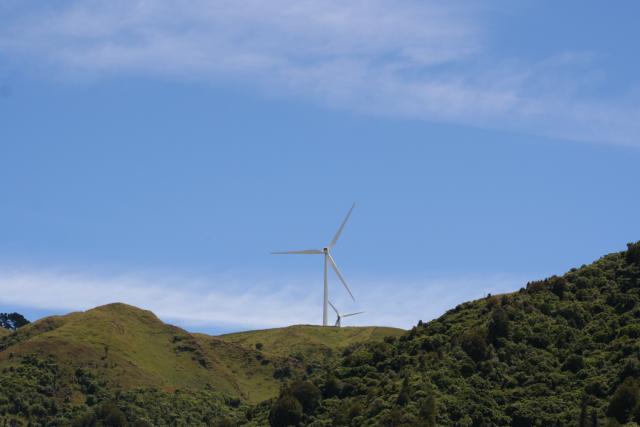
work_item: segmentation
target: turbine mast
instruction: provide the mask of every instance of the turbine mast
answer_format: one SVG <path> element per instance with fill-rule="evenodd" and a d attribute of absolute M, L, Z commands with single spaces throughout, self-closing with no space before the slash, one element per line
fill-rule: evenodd
<path fill-rule="evenodd" d="M 327 326 L 328 322 L 328 254 L 325 249 L 324 258 L 324 286 L 323 309 L 323 326 Z"/>

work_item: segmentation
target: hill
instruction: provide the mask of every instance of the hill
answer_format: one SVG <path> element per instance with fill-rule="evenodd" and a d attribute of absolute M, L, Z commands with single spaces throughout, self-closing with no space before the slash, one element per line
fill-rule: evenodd
<path fill-rule="evenodd" d="M 7 335 L 11 334 L 11 331 L 7 329 L 3 328 L 0 328 L 0 338 Z"/>
<path fill-rule="evenodd" d="M 277 396 L 282 382 L 305 371 L 309 364 L 291 357 L 285 352 L 263 352 L 236 342 L 228 336 L 223 339 L 201 334 L 191 334 L 184 330 L 162 322 L 153 313 L 123 304 L 115 303 L 82 312 L 46 318 L 20 328 L 14 333 L 7 332 L 0 336 L 0 420 L 54 420 L 63 425 L 99 402 L 112 400 L 115 395 L 128 402 L 125 412 L 127 417 L 146 419 L 160 426 L 171 416 L 185 425 L 205 425 L 212 420 L 237 411 L 244 405 L 255 403 Z M 313 354 L 317 342 L 321 342 L 328 354 L 345 346 L 360 339 L 383 338 L 371 328 L 359 334 L 356 327 L 346 333 L 335 333 L 333 328 L 316 328 L 313 333 L 291 336 L 288 341 L 290 346 L 306 354 Z M 170 415 L 182 406 L 179 415 Z M 156 406 L 150 409 L 148 401 L 153 401 Z M 270 330 L 267 335 L 277 334 L 277 330 Z"/>
<path fill-rule="evenodd" d="M 0 339 L 0 421 L 15 425 L 60 425 L 91 426 L 95 425 L 224 426 L 443 426 L 585 427 L 631 425 L 640 421 L 640 242 L 628 245 L 628 250 L 604 256 L 595 262 L 543 280 L 531 282 L 514 293 L 492 296 L 459 305 L 432 322 L 418 324 L 408 332 L 373 328 L 339 330 L 306 326 L 233 334 L 217 337 L 190 333 L 161 322 L 151 313 L 121 304 L 44 319 Z"/>
<path fill-rule="evenodd" d="M 401 329 L 386 327 L 344 327 L 338 328 L 309 325 L 296 325 L 287 327 L 243 332 L 222 335 L 217 338 L 224 341 L 240 345 L 248 349 L 254 349 L 259 348 L 262 353 L 271 357 L 293 357 L 301 361 L 311 361 L 318 362 L 325 358 L 337 355 L 350 345 L 368 341 L 381 341 L 388 336 L 398 336 L 407 331 Z"/>
<path fill-rule="evenodd" d="M 387 339 L 383 342 L 358 344 L 348 348 L 335 365 L 309 379 L 319 391 L 309 406 L 309 393 L 301 393 L 299 383 L 282 391 L 280 399 L 253 416 L 264 424 L 269 416 L 276 426 L 285 414 L 303 425 L 398 426 L 577 426 L 584 427 L 630 425 L 640 420 L 640 242 L 629 245 L 627 251 L 608 255 L 589 265 L 540 281 L 531 282 L 515 293 L 489 297 L 459 305 L 436 320 L 418 325 L 398 339 Z M 307 405 L 295 407 L 296 400 Z M 247 425 L 260 425 L 250 420 Z"/>

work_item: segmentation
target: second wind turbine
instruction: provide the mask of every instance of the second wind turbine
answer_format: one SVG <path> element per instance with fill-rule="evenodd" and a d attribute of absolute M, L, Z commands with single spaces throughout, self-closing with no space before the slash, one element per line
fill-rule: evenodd
<path fill-rule="evenodd" d="M 335 261 L 331 255 L 330 251 L 336 244 L 344 227 L 348 220 L 356 204 L 354 203 L 330 243 L 325 247 L 321 249 L 313 249 L 278 252 L 272 252 L 272 254 L 279 255 L 294 254 L 311 255 L 324 254 L 324 288 L 323 311 L 323 326 L 327 326 L 328 322 L 328 303 L 329 299 L 328 292 L 328 265 L 330 264 L 352 299 L 355 301 L 354 297 L 339 269 Z"/>

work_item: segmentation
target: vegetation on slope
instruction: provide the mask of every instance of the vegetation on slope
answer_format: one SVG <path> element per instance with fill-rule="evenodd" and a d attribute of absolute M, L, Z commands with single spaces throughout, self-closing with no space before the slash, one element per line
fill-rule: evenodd
<path fill-rule="evenodd" d="M 370 341 L 381 341 L 388 336 L 398 336 L 406 332 L 401 329 L 386 327 L 343 327 L 339 328 L 310 325 L 295 325 L 290 327 L 251 331 L 223 335 L 218 337 L 222 340 L 240 345 L 246 348 L 259 350 L 268 357 L 292 357 L 302 361 L 308 361 L 321 362 L 326 359 L 340 354 L 344 349 L 353 344 Z"/>
<path fill-rule="evenodd" d="M 627 251 L 606 256 L 592 264 L 546 280 L 532 282 L 515 293 L 490 297 L 460 305 L 432 322 L 418 324 L 408 332 L 382 339 L 374 329 L 363 334 L 379 340 L 359 342 L 349 329 L 298 327 L 231 335 L 219 338 L 189 333 L 162 323 L 150 313 L 123 305 L 106 306 L 87 312 L 45 319 L 0 338 L 0 424 L 21 425 L 153 425 L 197 426 L 201 425 L 288 426 L 578 426 L 583 427 L 633 425 L 640 420 L 640 243 L 630 244 Z M 317 357 L 329 353 L 323 346 L 331 348 L 332 357 Z"/>
<path fill-rule="evenodd" d="M 117 418 L 123 415 L 127 422 L 145 421 L 157 425 L 210 425 L 215 421 L 238 415 L 244 419 L 245 406 L 277 396 L 283 382 L 312 370 L 308 363 L 285 354 L 268 353 L 227 340 L 200 334 L 191 334 L 179 328 L 162 323 L 153 313 L 123 304 L 111 304 L 84 312 L 46 318 L 0 337 L 0 426 L 5 421 L 19 423 L 67 425 L 74 419 L 89 426 L 107 416 Z M 305 350 L 305 344 L 295 341 L 314 342 L 301 333 L 288 341 L 291 345 L 309 354 L 314 352 Z M 344 336 L 351 342 L 371 337 L 371 333 L 359 334 L 352 332 Z M 344 346 L 338 337 L 324 340 L 326 345 Z M 114 404 L 121 415 L 113 415 Z M 314 331 L 311 335 L 320 336 L 322 332 Z"/>
<path fill-rule="evenodd" d="M 398 339 L 390 338 L 383 342 L 359 344 L 347 348 L 338 362 L 332 368 L 306 379 L 320 390 L 322 396 L 311 411 L 291 404 L 296 390 L 283 389 L 281 397 L 270 406 L 262 408 L 261 420 L 269 419 L 272 426 L 286 425 L 286 415 L 297 419 L 294 425 L 409 426 L 582 426 L 617 425 L 640 421 L 640 243 L 629 245 L 628 251 L 609 255 L 588 266 L 572 270 L 563 276 L 530 283 L 518 292 L 462 304 L 431 323 L 420 323 Z"/>

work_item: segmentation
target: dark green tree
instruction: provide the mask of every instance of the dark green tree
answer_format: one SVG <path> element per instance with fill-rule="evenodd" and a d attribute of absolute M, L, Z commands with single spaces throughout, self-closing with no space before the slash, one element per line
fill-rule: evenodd
<path fill-rule="evenodd" d="M 404 406 L 409 403 L 410 397 L 410 387 L 409 380 L 407 376 L 404 377 L 398 396 L 396 400 L 396 403 L 401 406 Z"/>
<path fill-rule="evenodd" d="M 434 393 L 431 391 L 428 396 L 423 399 L 420 404 L 419 411 L 419 416 L 422 422 L 422 427 L 436 427 L 436 423 L 437 409 L 436 401 Z"/>
<path fill-rule="evenodd" d="M 635 264 L 636 266 L 640 266 L 640 241 L 635 243 L 627 243 L 627 250 L 625 256 L 626 261 L 630 264 Z"/>
<path fill-rule="evenodd" d="M 96 410 L 96 415 L 98 419 L 102 421 L 102 426 L 115 427 L 124 427 L 128 425 L 126 417 L 116 404 L 112 402 L 108 402 L 99 406 Z"/>
<path fill-rule="evenodd" d="M 313 413 L 319 404 L 322 396 L 320 389 L 313 384 L 307 381 L 296 381 L 289 387 L 289 392 L 299 401 L 302 406 L 304 413 L 309 414 Z"/>
<path fill-rule="evenodd" d="M 302 418 L 303 414 L 302 406 L 298 400 L 290 394 L 286 393 L 280 397 L 272 407 L 269 416 L 269 422 L 271 427 L 281 427 L 298 426 Z"/>
<path fill-rule="evenodd" d="M 477 328 L 471 328 L 464 333 L 461 338 L 461 344 L 462 348 L 474 361 L 478 362 L 487 358 L 488 354 L 488 350 L 485 335 Z"/>
<path fill-rule="evenodd" d="M 324 385 L 322 388 L 322 393 L 324 398 L 329 398 L 337 396 L 341 393 L 341 383 L 332 373 L 328 373 Z"/>
<path fill-rule="evenodd" d="M 588 414 L 588 408 L 586 396 L 583 395 L 580 406 L 580 413 L 579 424 L 578 422 L 579 427 L 590 427 L 590 422 Z"/>
<path fill-rule="evenodd" d="M 488 339 L 496 346 L 498 338 L 507 337 L 509 332 L 509 319 L 507 314 L 505 310 L 500 306 L 496 306 L 492 311 L 491 318 L 488 324 Z"/>
<path fill-rule="evenodd" d="M 621 423 L 626 423 L 638 405 L 640 398 L 638 381 L 628 376 L 621 385 L 617 388 L 610 401 L 607 411 L 607 415 L 614 418 Z"/>

